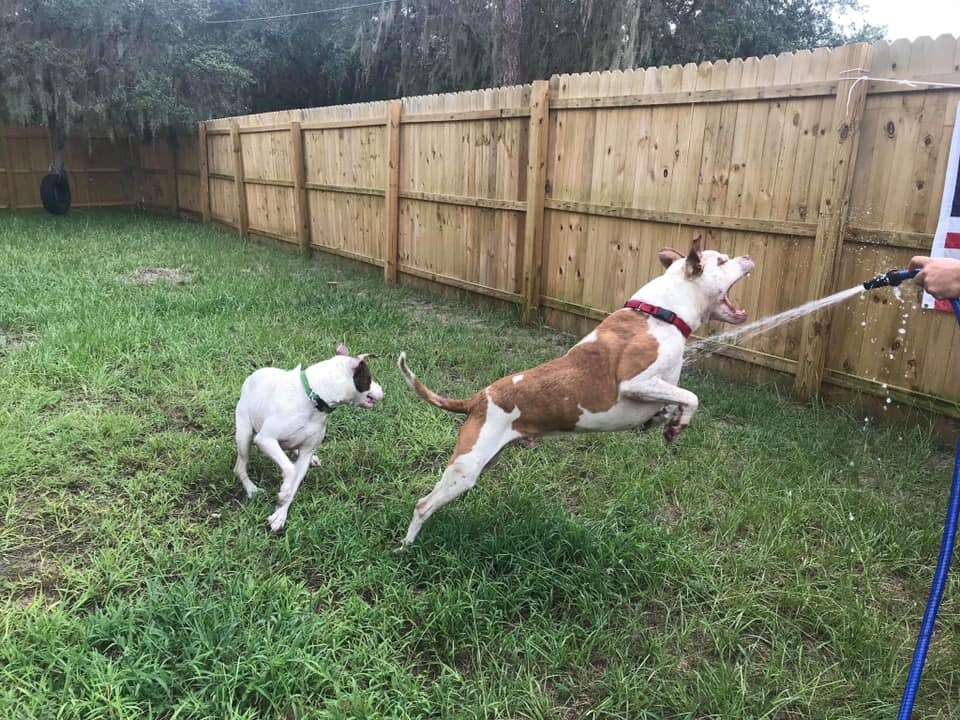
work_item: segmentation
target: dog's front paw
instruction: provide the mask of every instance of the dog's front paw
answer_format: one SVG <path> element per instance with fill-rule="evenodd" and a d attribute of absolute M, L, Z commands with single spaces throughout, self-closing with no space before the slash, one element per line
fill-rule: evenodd
<path fill-rule="evenodd" d="M 321 467 L 321 462 L 317 455 L 313 453 L 310 460 L 310 467 Z"/>
<path fill-rule="evenodd" d="M 671 423 L 664 429 L 664 439 L 669 444 L 674 442 L 680 435 L 687 426 L 678 423 Z"/>
<path fill-rule="evenodd" d="M 286 511 L 282 510 L 277 510 L 267 519 L 267 523 L 272 532 L 276 533 L 283 529 L 285 525 L 287 517 Z"/>
<path fill-rule="evenodd" d="M 260 491 L 260 488 L 256 486 L 252 486 L 251 488 L 246 490 L 246 496 L 248 500 L 252 500 Z"/>

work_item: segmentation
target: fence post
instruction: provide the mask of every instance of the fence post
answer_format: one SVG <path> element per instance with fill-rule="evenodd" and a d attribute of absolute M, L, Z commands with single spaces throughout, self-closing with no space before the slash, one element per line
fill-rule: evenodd
<path fill-rule="evenodd" d="M 5 152 L 5 169 L 8 191 L 8 208 L 13 209 L 17 209 L 16 188 L 13 169 L 13 155 L 11 147 L 12 139 L 12 135 L 9 128 L 5 128 L 3 135 Z"/>
<path fill-rule="evenodd" d="M 245 193 L 243 163 L 241 141 L 238 122 L 232 120 L 230 130 L 234 159 L 234 174 L 237 205 L 237 228 L 241 237 L 245 237 L 248 232 L 248 221 L 247 202 Z"/>
<path fill-rule="evenodd" d="M 177 141 L 175 133 L 171 130 L 168 136 L 168 147 L 170 154 L 170 160 L 169 177 L 172 195 L 171 199 L 170 208 L 171 214 L 176 218 L 179 214 L 179 191 L 177 169 L 178 164 L 177 159 L 178 154 L 177 147 Z"/>
<path fill-rule="evenodd" d="M 292 173 L 294 185 L 294 204 L 298 241 L 302 254 L 309 254 L 310 248 L 310 231 L 307 198 L 305 184 L 305 161 L 302 130 L 299 122 L 295 121 L 290 123 Z"/>
<path fill-rule="evenodd" d="M 202 219 L 203 223 L 209 223 L 211 218 L 211 212 L 209 180 L 209 168 L 208 149 L 207 130 L 205 122 L 199 122 L 198 128 L 199 173 L 200 177 L 201 209 Z"/>
<path fill-rule="evenodd" d="M 831 124 L 836 141 L 820 201 L 818 224 L 813 253 L 813 267 L 807 291 L 808 299 L 819 299 L 834 290 L 839 271 L 839 264 L 848 218 L 861 126 L 869 83 L 851 78 L 841 80 L 837 87 Z M 804 318 L 794 388 L 795 397 L 804 402 L 819 393 L 825 366 L 827 346 L 831 325 L 832 311 L 827 310 Z M 870 68 L 872 46 L 863 44 L 855 54 L 851 67 Z"/>
<path fill-rule="evenodd" d="M 396 285 L 398 275 L 399 253 L 399 184 L 400 162 L 400 134 L 402 101 L 394 100 L 389 103 L 386 126 L 387 140 L 387 170 L 385 200 L 386 244 L 384 259 L 384 278 L 387 285 Z"/>
<path fill-rule="evenodd" d="M 528 139 L 527 178 L 524 241 L 523 287 L 522 291 L 524 299 L 523 319 L 528 322 L 535 317 L 540 308 L 540 289 L 542 269 L 544 204 L 549 128 L 549 81 L 539 80 L 532 82 Z"/>

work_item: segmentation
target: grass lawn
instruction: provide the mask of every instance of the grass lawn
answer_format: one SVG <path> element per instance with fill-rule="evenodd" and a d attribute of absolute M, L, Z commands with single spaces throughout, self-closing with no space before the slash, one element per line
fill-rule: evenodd
<path fill-rule="evenodd" d="M 702 397 L 699 418 L 673 449 L 657 433 L 572 436 L 547 440 L 536 451 L 510 447 L 467 496 L 435 515 L 410 551 L 393 555 L 417 498 L 434 484 L 451 450 L 458 421 L 409 393 L 392 363 L 402 349 L 421 378 L 440 392 L 462 396 L 507 373 L 561 353 L 574 339 L 543 329 L 522 328 L 510 314 L 403 289 L 385 291 L 378 275 L 310 261 L 214 229 L 125 211 L 59 217 L 25 213 L 0 215 L 0 715 L 4 718 L 626 718 L 877 718 L 894 716 L 939 543 L 951 459 L 920 426 L 879 428 L 840 408 L 799 408 L 768 390 L 695 374 L 684 382 Z M 267 491 L 248 503 L 233 475 L 233 409 L 243 377 L 260 365 L 290 366 L 328 357 L 341 339 L 354 350 L 381 354 L 371 367 L 388 394 L 378 410 L 339 410 L 281 536 L 264 528 L 280 481 L 277 469 L 255 451 L 250 476 Z M 918 703 L 918 718 L 960 717 L 960 584 L 953 573 Z M 129 282 L 132 273 L 145 267 L 176 268 L 193 276 L 186 284 Z"/>

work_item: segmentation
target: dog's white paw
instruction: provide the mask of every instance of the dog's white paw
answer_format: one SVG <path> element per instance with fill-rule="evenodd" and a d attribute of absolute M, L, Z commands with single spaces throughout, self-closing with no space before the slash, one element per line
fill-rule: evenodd
<path fill-rule="evenodd" d="M 283 529 L 285 525 L 287 517 L 286 511 L 278 510 L 267 518 L 267 523 L 271 530 L 276 533 Z"/>
<path fill-rule="evenodd" d="M 252 500 L 260 491 L 260 487 L 254 486 L 250 489 L 246 489 L 246 495 L 248 500 Z"/>
<path fill-rule="evenodd" d="M 312 454 L 310 461 L 310 466 L 313 467 L 319 467 L 321 466 L 321 462 L 319 458 L 318 458 L 316 454 Z"/>

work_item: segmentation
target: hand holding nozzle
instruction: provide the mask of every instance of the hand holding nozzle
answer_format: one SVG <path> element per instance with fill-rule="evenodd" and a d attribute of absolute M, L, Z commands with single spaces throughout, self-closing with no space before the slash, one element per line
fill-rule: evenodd
<path fill-rule="evenodd" d="M 920 285 L 931 295 L 940 299 L 950 299 L 960 297 L 960 260 L 948 258 L 932 258 L 924 256 L 915 256 L 910 263 L 910 269 L 918 271 L 913 280 L 916 284 Z"/>

